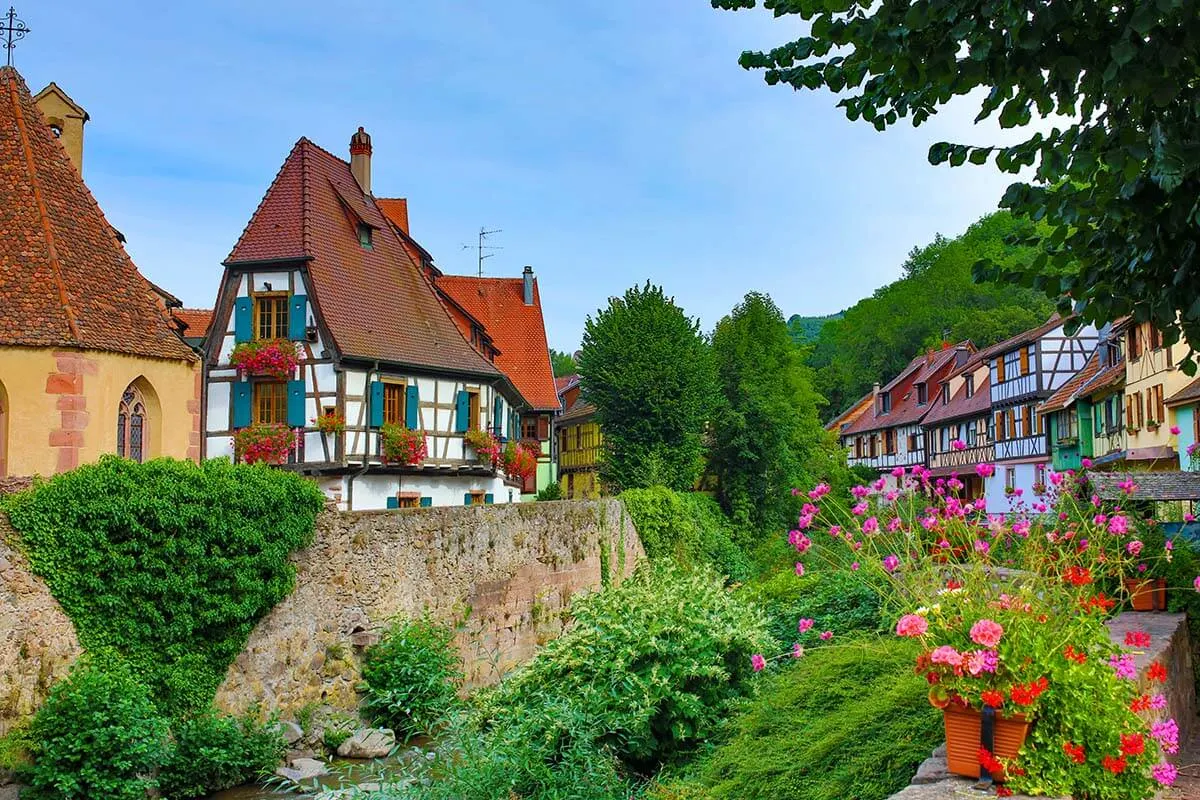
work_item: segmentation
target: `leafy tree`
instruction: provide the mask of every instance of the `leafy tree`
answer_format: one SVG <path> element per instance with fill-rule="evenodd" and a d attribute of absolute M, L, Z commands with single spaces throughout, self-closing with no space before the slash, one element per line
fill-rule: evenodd
<path fill-rule="evenodd" d="M 660 288 L 647 282 L 643 288 L 633 287 L 587 320 L 579 363 L 583 398 L 597 407 L 597 419 L 604 431 L 604 454 L 600 477 L 615 490 L 660 485 L 683 491 L 693 486 L 703 467 L 703 435 L 715 398 L 711 352 L 696 320 L 689 318 Z"/>
<path fill-rule="evenodd" d="M 925 348 L 938 347 L 943 339 L 970 340 L 982 348 L 1045 321 L 1054 307 L 1039 291 L 1001 283 L 975 283 L 972 277 L 972 265 L 983 258 L 1010 265 L 1028 263 L 1035 255 L 1035 248 L 1010 244 L 1008 238 L 1037 233 L 1033 224 L 1014 219 L 1008 212 L 998 212 L 982 219 L 952 241 L 940 236 L 928 245 L 914 250 L 903 267 L 904 277 L 883 287 L 822 327 L 808 361 L 816 371 L 816 390 L 829 400 L 828 412 L 833 415 L 845 409 L 870 389 L 874 382 L 887 380 Z"/>
<path fill-rule="evenodd" d="M 578 370 L 574 356 L 568 353 L 556 350 L 551 348 L 549 352 L 554 377 L 562 377 L 576 374 Z"/>
<path fill-rule="evenodd" d="M 814 391 L 812 372 L 804 362 L 802 351 L 793 344 L 781 312 L 768 296 L 752 292 L 717 325 L 711 338 L 718 383 L 722 396 L 715 418 L 711 464 L 719 482 L 719 496 L 723 507 L 737 523 L 772 528 L 784 524 L 791 486 L 807 484 L 805 468 L 811 453 L 829 441 L 818 419 L 818 406 L 825 401 Z"/>
<path fill-rule="evenodd" d="M 811 343 L 817 338 L 824 324 L 831 320 L 841 318 L 841 313 L 824 316 L 808 316 L 792 315 L 787 322 L 788 331 L 793 341 L 799 345 Z"/>
<path fill-rule="evenodd" d="M 1132 312 L 1137 320 L 1152 320 L 1175 342 L 1181 326 L 1192 342 L 1200 342 L 1200 203 L 1200 11 L 1195 0 L 1117 0 L 1107 3 L 1055 0 L 1040 3 L 949 0 L 938 2 L 821 0 L 765 1 L 777 17 L 795 13 L 810 23 L 805 36 L 767 52 L 743 52 L 742 67 L 763 69 L 767 84 L 833 91 L 849 119 L 866 121 L 882 131 L 909 116 L 918 126 L 956 97 L 983 90 L 978 120 L 996 116 L 1002 128 L 1028 128 L 1038 115 L 1037 129 L 1015 144 L 983 146 L 941 142 L 930 147 L 929 160 L 935 164 L 993 163 L 1009 174 L 1034 166 L 1034 181 L 1012 183 L 1000 205 L 1032 220 L 1045 220 L 1051 229 L 1043 250 L 1031 262 L 1003 264 L 986 258 L 976 273 L 981 277 L 1014 279 L 1059 298 L 1060 310 L 1077 310 L 1083 321 L 1104 322 Z M 714 8 L 752 8 L 758 0 L 711 0 Z"/>

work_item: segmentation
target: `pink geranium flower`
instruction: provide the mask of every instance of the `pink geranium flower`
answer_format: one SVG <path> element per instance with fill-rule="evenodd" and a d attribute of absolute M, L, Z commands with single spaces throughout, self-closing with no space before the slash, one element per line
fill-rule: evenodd
<path fill-rule="evenodd" d="M 954 647 L 947 645 L 943 645 L 933 650 L 930 656 L 931 663 L 942 664 L 955 667 L 960 666 L 963 662 L 963 656 Z"/>
<path fill-rule="evenodd" d="M 1180 435 L 1180 428 L 1176 425 L 1172 425 L 1169 432 L 1173 435 Z"/>
<path fill-rule="evenodd" d="M 1003 634 L 1003 627 L 998 623 L 989 619 L 981 619 L 974 624 L 970 630 L 970 638 L 976 643 L 988 648 L 995 648 L 998 644 Z"/>
<path fill-rule="evenodd" d="M 896 626 L 896 632 L 899 636 L 912 637 L 918 637 L 924 635 L 928 629 L 928 621 L 923 617 L 916 614 L 909 614 L 901 617 Z"/>
<path fill-rule="evenodd" d="M 819 638 L 823 641 L 830 641 L 833 637 L 833 631 L 827 630 L 819 634 Z"/>
<path fill-rule="evenodd" d="M 753 670 L 756 672 L 762 671 L 766 665 L 765 657 L 761 654 L 755 654 L 751 656 L 751 662 Z"/>
<path fill-rule="evenodd" d="M 991 477 L 995 471 L 995 467 L 991 464 L 984 463 L 976 465 L 976 471 L 978 476 L 985 478 Z"/>
<path fill-rule="evenodd" d="M 798 633 L 803 634 L 810 630 L 815 625 L 815 620 L 810 618 L 801 618 L 798 623 Z"/>

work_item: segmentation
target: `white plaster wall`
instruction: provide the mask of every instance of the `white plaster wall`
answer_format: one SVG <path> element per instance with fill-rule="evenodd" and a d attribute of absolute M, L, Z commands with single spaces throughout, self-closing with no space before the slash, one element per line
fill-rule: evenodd
<path fill-rule="evenodd" d="M 342 503 L 346 510 L 356 511 L 386 509 L 388 499 L 400 491 L 418 493 L 422 496 L 431 497 L 434 506 L 464 506 L 464 494 L 474 491 L 480 491 L 493 494 L 495 504 L 505 504 L 520 501 L 520 490 L 504 485 L 503 479 L 483 476 L 396 475 L 367 474 L 354 479 L 353 488 L 352 508 L 348 508 L 350 501 L 350 476 L 344 476 L 335 490 L 340 491 Z M 329 496 L 334 496 L 334 483 L 324 487 Z"/>
<path fill-rule="evenodd" d="M 985 479 L 985 496 L 987 504 L 987 513 L 1007 513 L 1012 511 L 1014 502 L 1024 501 L 1026 507 L 1037 501 L 1033 491 L 1038 465 L 1031 463 L 1008 465 L 1001 463 L 995 465 L 995 474 L 990 478 Z M 1009 468 L 1015 469 L 1015 487 L 1024 491 L 1020 498 L 1009 498 L 1006 493 L 1006 470 Z M 1051 470 L 1048 461 L 1045 466 L 1047 476 Z"/>
<path fill-rule="evenodd" d="M 205 420 L 207 432 L 228 430 L 230 415 L 230 384 L 225 382 L 208 383 Z M 214 457 L 210 450 L 207 457 Z"/>

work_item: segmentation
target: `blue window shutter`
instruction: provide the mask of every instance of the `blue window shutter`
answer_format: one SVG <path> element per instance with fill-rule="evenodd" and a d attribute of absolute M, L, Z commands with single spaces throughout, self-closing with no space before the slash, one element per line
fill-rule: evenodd
<path fill-rule="evenodd" d="M 464 505 L 467 506 L 471 505 L 472 500 L 472 496 L 469 492 L 464 495 Z"/>
<path fill-rule="evenodd" d="M 405 415 L 407 428 L 414 430 L 419 427 L 419 392 L 418 388 L 415 384 L 411 384 L 406 387 L 406 408 Z"/>
<path fill-rule="evenodd" d="M 306 295 L 293 295 L 289 304 L 289 339 L 296 341 L 306 340 L 307 302 Z"/>
<path fill-rule="evenodd" d="M 425 496 L 420 498 L 419 503 L 419 507 L 432 507 L 432 497 Z"/>
<path fill-rule="evenodd" d="M 304 379 L 288 381 L 287 410 L 287 418 L 288 426 L 294 428 L 303 428 L 306 422 L 305 409 L 306 384 Z"/>
<path fill-rule="evenodd" d="M 370 406 L 369 425 L 372 427 L 382 427 L 384 420 L 384 385 L 382 381 L 372 381 L 370 384 L 370 398 L 369 402 Z"/>
<path fill-rule="evenodd" d="M 493 410 L 492 424 L 495 429 L 495 435 L 499 437 L 503 437 L 503 427 L 502 404 L 502 399 L 498 396 L 494 399 Z"/>
<path fill-rule="evenodd" d="M 458 392 L 457 396 L 455 420 L 456 426 L 455 430 L 459 433 L 466 433 L 469 428 L 470 402 L 469 394 L 466 390 Z"/>
<path fill-rule="evenodd" d="M 494 504 L 494 495 L 490 493 L 486 493 L 484 498 L 485 504 Z"/>
<path fill-rule="evenodd" d="M 233 428 L 236 429 L 248 427 L 251 423 L 251 383 L 242 381 L 232 383 Z"/>
<path fill-rule="evenodd" d="M 249 342 L 253 337 L 253 327 L 252 323 L 253 305 L 252 297 L 237 297 L 235 303 L 235 343 Z"/>
<path fill-rule="evenodd" d="M 399 501 L 398 497 L 394 496 L 389 496 L 386 500 L 386 507 L 389 509 L 399 509 Z"/>

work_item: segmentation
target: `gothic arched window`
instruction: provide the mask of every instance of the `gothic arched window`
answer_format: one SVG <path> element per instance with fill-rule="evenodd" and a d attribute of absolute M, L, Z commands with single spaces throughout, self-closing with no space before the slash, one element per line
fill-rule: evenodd
<path fill-rule="evenodd" d="M 142 463 L 147 450 L 146 433 L 147 429 L 146 406 L 140 391 L 132 384 L 125 390 L 120 403 L 117 421 L 117 455 Z"/>

